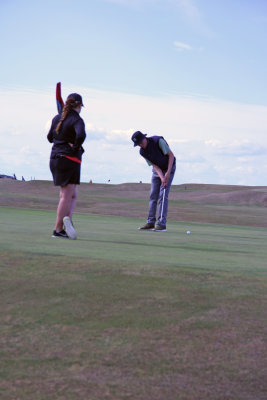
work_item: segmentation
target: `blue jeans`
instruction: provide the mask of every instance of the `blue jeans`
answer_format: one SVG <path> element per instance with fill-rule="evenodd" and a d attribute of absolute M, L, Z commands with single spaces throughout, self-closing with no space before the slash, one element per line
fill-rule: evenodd
<path fill-rule="evenodd" d="M 152 174 L 151 187 L 150 197 L 149 204 L 149 211 L 147 221 L 147 223 L 156 223 L 156 212 L 158 206 L 158 219 L 157 224 L 165 226 L 167 221 L 168 203 L 168 197 L 171 185 L 176 169 L 176 165 L 173 164 L 168 184 L 165 189 L 165 195 L 164 193 L 164 189 L 161 184 L 161 180 L 157 173 L 153 170 Z"/>

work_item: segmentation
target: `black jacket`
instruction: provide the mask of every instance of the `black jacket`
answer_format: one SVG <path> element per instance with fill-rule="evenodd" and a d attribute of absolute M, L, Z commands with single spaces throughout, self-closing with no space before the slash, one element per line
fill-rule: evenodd
<path fill-rule="evenodd" d="M 48 141 L 53 144 L 51 152 L 50 158 L 55 158 L 68 155 L 69 156 L 76 157 L 81 160 L 82 155 L 84 151 L 82 144 L 86 138 L 85 125 L 83 120 L 80 116 L 75 110 L 71 110 L 62 124 L 59 133 L 56 132 L 56 128 L 59 122 L 61 116 L 59 114 L 54 117 L 52 121 L 51 127 L 47 136 Z M 72 147 L 67 143 L 72 143 L 74 147 Z"/>

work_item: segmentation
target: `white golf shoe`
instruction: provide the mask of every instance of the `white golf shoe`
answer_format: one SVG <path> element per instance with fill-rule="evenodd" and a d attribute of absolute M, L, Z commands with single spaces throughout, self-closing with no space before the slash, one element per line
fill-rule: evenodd
<path fill-rule="evenodd" d="M 66 215 L 63 219 L 63 223 L 64 223 L 65 230 L 69 238 L 70 239 L 74 240 L 77 239 L 77 234 L 75 229 L 70 218 L 67 216 Z"/>

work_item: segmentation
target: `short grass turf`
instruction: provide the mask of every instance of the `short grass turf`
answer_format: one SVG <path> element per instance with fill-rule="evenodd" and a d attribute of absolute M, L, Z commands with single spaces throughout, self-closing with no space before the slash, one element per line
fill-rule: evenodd
<path fill-rule="evenodd" d="M 4 400 L 17 399 L 24 400 L 63 399 L 118 400 L 122 399 L 145 400 L 265 400 L 267 391 L 266 378 L 266 296 L 267 232 L 264 228 L 185 223 L 169 223 L 167 233 L 141 232 L 136 229 L 145 221 L 136 219 L 81 214 L 77 214 L 74 221 L 79 235 L 78 241 L 51 239 L 55 216 L 54 212 L 1 207 L 0 212 L 0 275 L 0 398 Z M 192 235 L 185 234 L 188 229 Z"/>

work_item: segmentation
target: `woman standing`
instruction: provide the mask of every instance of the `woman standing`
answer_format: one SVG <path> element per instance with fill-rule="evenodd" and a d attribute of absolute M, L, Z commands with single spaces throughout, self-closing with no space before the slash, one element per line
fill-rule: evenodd
<path fill-rule="evenodd" d="M 76 206 L 77 196 L 77 189 L 76 185 L 80 183 L 80 177 L 81 161 L 84 150 L 82 145 L 86 137 L 84 120 L 79 115 L 83 106 L 82 98 L 78 93 L 73 93 L 68 96 L 65 104 L 62 113 L 57 115 L 53 118 L 50 130 L 47 136 L 49 142 L 53 144 L 50 157 L 50 169 L 52 173 L 55 186 L 60 186 L 60 197 L 57 212 L 57 216 L 55 228 L 52 237 L 57 238 L 63 238 L 76 239 L 77 235 L 72 223 L 72 215 Z"/>

